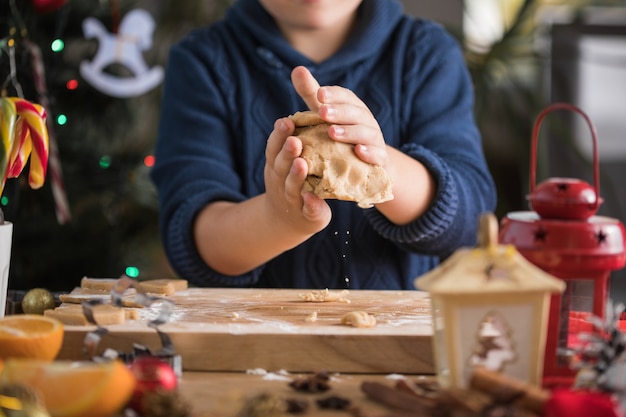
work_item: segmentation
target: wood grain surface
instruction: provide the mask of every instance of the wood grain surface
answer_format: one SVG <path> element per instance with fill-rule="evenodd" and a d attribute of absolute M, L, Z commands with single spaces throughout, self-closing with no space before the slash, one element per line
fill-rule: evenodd
<path fill-rule="evenodd" d="M 382 416 L 390 413 L 389 408 L 367 398 L 360 388 L 362 382 L 378 382 L 392 387 L 398 378 L 404 378 L 410 381 L 429 380 L 433 377 L 391 374 L 356 374 L 330 373 L 329 391 L 315 393 L 299 392 L 288 386 L 291 379 L 305 377 L 310 374 L 279 374 L 270 372 L 265 374 L 185 372 L 179 382 L 179 387 L 182 398 L 186 401 L 195 417 L 232 417 L 238 414 L 246 402 L 258 395 L 267 394 L 281 398 L 305 401 L 308 405 L 305 416 L 344 417 L 350 415 L 346 410 L 321 409 L 316 402 L 334 395 L 350 401 L 350 408 L 358 408 L 367 412 L 374 416 Z"/>
<path fill-rule="evenodd" d="M 434 372 L 431 341 L 432 335 L 430 303 L 426 293 L 417 291 L 387 291 L 353 290 L 342 296 L 348 301 L 308 302 L 301 298 L 312 291 L 288 289 L 226 289 L 190 288 L 168 297 L 175 305 L 171 315 L 171 321 L 158 327 L 172 339 L 177 354 L 181 355 L 183 368 L 188 371 L 244 371 L 257 368 L 295 372 L 314 372 L 325 369 L 335 372 L 358 373 L 395 373 L 426 374 Z M 154 330 L 146 324 L 159 314 L 161 302 L 157 301 L 150 306 L 139 310 L 140 319 L 106 327 L 108 332 L 99 344 L 100 351 L 109 348 L 124 352 L 131 351 L 135 342 L 156 351 L 161 348 L 160 340 Z M 59 359 L 85 359 L 83 348 L 85 335 L 96 327 L 86 326 L 66 326 L 64 342 Z M 353 311 L 364 311 L 376 318 L 378 324 L 371 328 L 358 328 L 341 324 L 342 315 Z M 315 321 L 306 320 L 314 313 L 318 316 Z"/>

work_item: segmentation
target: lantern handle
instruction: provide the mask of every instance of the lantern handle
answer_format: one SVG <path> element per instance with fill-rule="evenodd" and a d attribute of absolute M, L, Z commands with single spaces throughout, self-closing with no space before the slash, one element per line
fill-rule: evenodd
<path fill-rule="evenodd" d="M 533 194 L 536 183 L 536 167 L 537 143 L 540 126 L 544 118 L 552 111 L 562 109 L 574 111 L 582 116 L 588 124 L 591 133 L 593 144 L 593 164 L 594 188 L 596 197 L 591 208 L 595 210 L 599 204 L 599 170 L 598 155 L 597 134 L 596 129 L 592 122 L 586 113 L 576 106 L 568 103 L 557 102 L 550 105 L 543 110 L 538 116 L 534 125 L 531 145 L 530 172 L 530 194 Z"/>
<path fill-rule="evenodd" d="M 496 217 L 493 213 L 485 212 L 480 216 L 478 230 L 478 234 L 477 238 L 478 242 L 478 247 L 483 249 L 487 249 L 497 247 L 498 243 L 498 222 Z"/>

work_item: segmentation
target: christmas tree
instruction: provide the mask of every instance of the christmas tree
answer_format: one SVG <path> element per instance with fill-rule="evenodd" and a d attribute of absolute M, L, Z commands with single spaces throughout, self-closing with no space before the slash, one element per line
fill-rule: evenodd
<path fill-rule="evenodd" d="M 124 273 L 141 279 L 173 276 L 162 251 L 158 228 L 156 191 L 148 178 L 159 117 L 162 78 L 170 46 L 193 28 L 211 23 L 222 16 L 229 0 L 200 1 L 52 0 L 6 0 L 0 3 L 0 78 L 4 95 L 21 97 L 44 106 L 47 112 L 50 137 L 50 160 L 46 182 L 43 188 L 31 191 L 24 177 L 8 180 L 0 203 L 6 219 L 14 223 L 14 229 L 9 286 L 12 290 L 42 287 L 55 291 L 71 290 L 83 276 L 116 277 Z"/>

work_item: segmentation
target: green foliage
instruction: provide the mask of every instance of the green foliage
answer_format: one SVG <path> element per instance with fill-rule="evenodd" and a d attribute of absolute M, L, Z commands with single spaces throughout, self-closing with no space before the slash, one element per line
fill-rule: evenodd
<path fill-rule="evenodd" d="M 542 58 L 537 54 L 537 28 L 534 21 L 539 2 L 535 0 L 525 0 L 519 8 L 510 26 L 505 29 L 502 37 L 490 45 L 474 45 L 461 38 L 465 49 L 466 60 L 474 85 L 476 100 L 475 109 L 476 119 L 482 134 L 486 157 L 495 180 L 498 193 L 498 203 L 496 214 L 499 218 L 510 211 L 527 209 L 527 204 L 524 199 L 527 185 L 530 143 L 534 118 L 543 106 L 541 75 Z"/>

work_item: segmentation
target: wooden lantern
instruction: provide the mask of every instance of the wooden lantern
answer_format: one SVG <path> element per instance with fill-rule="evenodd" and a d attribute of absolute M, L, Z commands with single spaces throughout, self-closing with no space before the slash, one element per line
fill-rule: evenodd
<path fill-rule="evenodd" d="M 434 333 L 433 346 L 437 376 L 442 386 L 465 388 L 473 367 L 481 366 L 533 384 L 541 384 L 550 298 L 552 294 L 562 292 L 566 286 L 563 282 L 530 263 L 511 245 L 498 245 L 498 223 L 494 215 L 486 214 L 481 217 L 479 233 L 479 245 L 475 248 L 460 249 L 438 267 L 415 280 L 416 287 L 428 291 L 431 297 Z"/>

